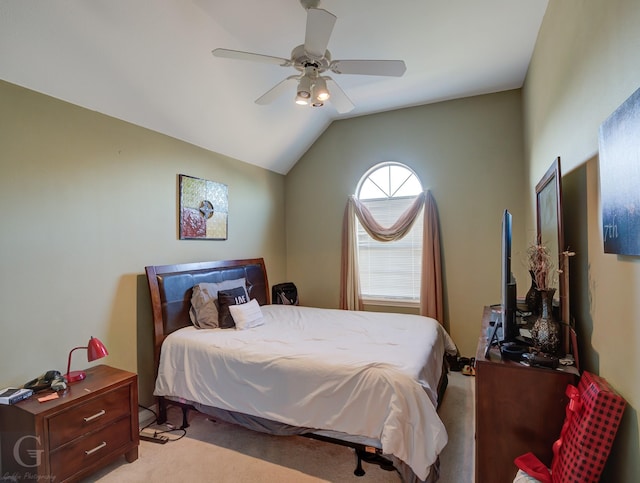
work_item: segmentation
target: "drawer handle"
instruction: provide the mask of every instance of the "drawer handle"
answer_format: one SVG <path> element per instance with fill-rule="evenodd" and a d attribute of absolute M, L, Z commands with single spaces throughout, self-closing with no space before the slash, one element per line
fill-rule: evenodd
<path fill-rule="evenodd" d="M 96 452 L 105 447 L 106 447 L 107 443 L 103 441 L 101 444 L 90 450 L 85 450 L 85 455 L 88 456 Z"/>
<path fill-rule="evenodd" d="M 83 418 L 85 422 L 89 422 L 106 414 L 106 410 L 102 410 L 97 413 L 89 417 L 85 417 Z"/>

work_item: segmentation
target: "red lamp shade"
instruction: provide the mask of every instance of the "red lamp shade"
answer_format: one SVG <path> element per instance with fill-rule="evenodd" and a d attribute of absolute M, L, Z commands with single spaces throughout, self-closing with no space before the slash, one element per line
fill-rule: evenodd
<path fill-rule="evenodd" d="M 72 352 L 78 349 L 87 349 L 87 360 L 90 362 L 105 357 L 108 353 L 107 349 L 99 339 L 91 337 L 86 347 L 79 346 L 72 349 L 69 354 L 67 370 L 65 377 L 68 383 L 80 381 L 86 377 L 86 373 L 83 371 L 70 371 Z"/>

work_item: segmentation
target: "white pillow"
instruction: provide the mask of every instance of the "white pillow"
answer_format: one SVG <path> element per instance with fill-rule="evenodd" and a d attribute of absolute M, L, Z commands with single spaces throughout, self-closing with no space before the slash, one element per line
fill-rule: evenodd
<path fill-rule="evenodd" d="M 236 329 L 241 330 L 259 326 L 264 324 L 264 319 L 259 305 L 256 299 L 251 299 L 248 303 L 229 306 L 229 310 L 235 323 Z"/>
<path fill-rule="evenodd" d="M 239 279 L 227 280 L 220 282 L 205 282 L 198 284 L 193 287 L 191 302 L 191 307 L 189 312 L 191 321 L 195 327 L 203 329 L 217 328 L 219 324 L 218 319 L 218 310 L 216 306 L 217 297 L 219 291 L 240 287 L 244 288 L 246 293 L 246 281 L 244 277 Z M 249 298 L 247 293 L 247 299 Z"/>

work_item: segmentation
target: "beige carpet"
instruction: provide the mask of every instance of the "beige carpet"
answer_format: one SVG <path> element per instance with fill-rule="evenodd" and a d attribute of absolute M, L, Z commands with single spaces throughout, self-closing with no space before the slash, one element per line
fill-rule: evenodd
<path fill-rule="evenodd" d="M 353 473 L 356 461 L 355 454 L 350 448 L 297 436 L 271 436 L 221 422 L 212 422 L 203 415 L 192 411 L 186 436 L 163 445 L 141 441 L 138 460 L 129 464 L 122 457 L 84 482 L 116 483 L 137 482 L 250 482 L 270 483 L 343 482 L 375 483 L 380 482 L 401 482 L 397 472 L 385 471 L 375 465 L 363 463 L 366 474 L 357 478 Z M 441 455 L 441 483 L 472 483 L 474 479 L 474 378 L 455 372 L 449 375 L 449 385 L 439 411 L 449 434 L 449 443 Z M 169 412 L 169 420 L 176 425 L 181 424 L 181 412 L 173 407 Z M 180 431 L 167 435 L 173 439 L 178 438 Z"/>

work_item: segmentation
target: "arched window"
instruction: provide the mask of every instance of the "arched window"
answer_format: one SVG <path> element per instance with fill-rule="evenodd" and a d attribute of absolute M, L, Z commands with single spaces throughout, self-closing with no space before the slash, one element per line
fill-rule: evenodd
<path fill-rule="evenodd" d="M 418 216 L 408 234 L 400 240 L 387 242 L 376 241 L 367 233 L 358 221 L 357 226 L 358 265 L 361 291 L 364 300 L 380 300 L 390 302 L 419 303 L 422 259 L 423 227 L 423 216 Z M 356 190 L 356 196 L 369 210 L 379 224 L 389 228 L 406 211 L 423 190 L 422 185 L 416 174 L 408 166 L 395 162 L 385 162 L 371 168 L 361 179 Z"/>

